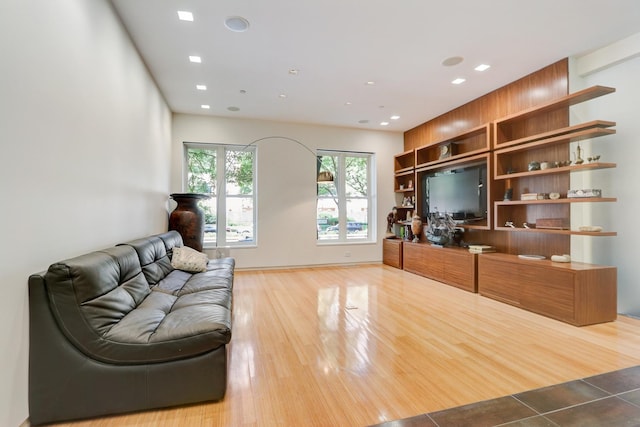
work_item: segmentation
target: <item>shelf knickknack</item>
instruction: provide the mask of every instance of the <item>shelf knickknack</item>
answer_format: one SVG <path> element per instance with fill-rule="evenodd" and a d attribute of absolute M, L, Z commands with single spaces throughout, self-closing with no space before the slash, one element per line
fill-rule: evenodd
<path fill-rule="evenodd" d="M 174 193 L 169 196 L 178 203 L 176 207 L 171 213 L 169 219 L 169 230 L 175 230 L 179 232 L 182 237 L 184 245 L 192 248 L 198 251 L 202 251 L 203 247 L 204 229 L 205 222 L 204 213 L 198 205 L 198 201 L 210 198 L 208 194 L 188 193 Z"/>

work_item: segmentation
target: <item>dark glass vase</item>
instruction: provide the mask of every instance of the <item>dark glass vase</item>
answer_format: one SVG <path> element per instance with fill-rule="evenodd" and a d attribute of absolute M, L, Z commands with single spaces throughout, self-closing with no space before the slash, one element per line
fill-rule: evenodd
<path fill-rule="evenodd" d="M 179 232 L 182 237 L 184 245 L 192 248 L 198 251 L 202 251 L 203 246 L 204 228 L 205 222 L 204 213 L 197 203 L 201 200 L 210 198 L 207 194 L 187 193 L 174 193 L 169 196 L 177 202 L 177 206 L 171 213 L 169 219 L 169 230 L 175 230 Z"/>

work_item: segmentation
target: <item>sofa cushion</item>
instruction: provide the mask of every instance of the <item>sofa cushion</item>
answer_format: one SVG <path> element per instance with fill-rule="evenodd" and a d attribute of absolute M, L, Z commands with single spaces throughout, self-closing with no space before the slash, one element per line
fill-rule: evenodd
<path fill-rule="evenodd" d="M 189 247 L 184 246 L 173 248 L 173 253 L 171 259 L 171 266 L 175 269 L 191 272 L 202 272 L 206 270 L 208 259 L 206 254 L 195 250 Z"/>

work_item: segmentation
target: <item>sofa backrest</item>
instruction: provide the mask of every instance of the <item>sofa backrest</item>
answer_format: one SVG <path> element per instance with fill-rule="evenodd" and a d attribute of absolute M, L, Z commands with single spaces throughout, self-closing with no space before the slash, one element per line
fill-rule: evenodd
<path fill-rule="evenodd" d="M 120 244 L 119 246 L 130 246 L 137 252 L 142 270 L 150 286 L 154 286 L 168 275 L 174 269 L 171 265 L 171 257 L 173 247 L 181 247 L 183 243 L 181 236 L 177 231 L 170 231 L 165 233 L 143 238 Z"/>
<path fill-rule="evenodd" d="M 118 246 L 94 252 L 53 264 L 49 268 L 45 275 L 45 280 L 51 308 L 69 339 L 80 348 L 88 349 L 99 345 L 105 333 L 145 299 L 150 292 L 150 286 L 142 271 L 136 251 L 128 246 Z"/>

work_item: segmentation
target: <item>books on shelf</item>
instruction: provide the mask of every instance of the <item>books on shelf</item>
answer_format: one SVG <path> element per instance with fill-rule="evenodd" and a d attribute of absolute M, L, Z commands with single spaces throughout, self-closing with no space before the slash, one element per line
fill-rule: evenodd
<path fill-rule="evenodd" d="M 521 200 L 525 201 L 538 200 L 543 200 L 548 199 L 550 198 L 548 193 L 522 193 L 520 199 Z"/>
<path fill-rule="evenodd" d="M 488 245 L 469 245 L 468 248 L 470 253 L 485 253 L 496 252 L 495 247 Z"/>

